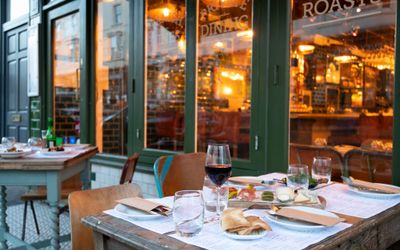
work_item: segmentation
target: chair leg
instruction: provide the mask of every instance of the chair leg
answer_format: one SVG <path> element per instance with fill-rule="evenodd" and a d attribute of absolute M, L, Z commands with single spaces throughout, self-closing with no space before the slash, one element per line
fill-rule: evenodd
<path fill-rule="evenodd" d="M 30 201 L 30 205 L 32 212 L 33 216 L 36 229 L 38 235 L 40 235 L 40 233 L 37 219 L 33 203 L 33 201 Z"/>
<path fill-rule="evenodd" d="M 25 237 L 26 224 L 27 216 L 27 209 L 28 201 L 25 201 L 24 206 L 23 220 L 22 233 L 21 239 L 24 241 Z"/>

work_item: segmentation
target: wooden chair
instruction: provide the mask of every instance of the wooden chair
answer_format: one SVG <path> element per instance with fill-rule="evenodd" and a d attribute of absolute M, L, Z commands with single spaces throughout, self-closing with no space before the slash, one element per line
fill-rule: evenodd
<path fill-rule="evenodd" d="M 342 155 L 334 147 L 328 146 L 318 146 L 314 145 L 300 144 L 290 143 L 290 163 L 295 163 L 304 164 L 308 165 L 310 170 L 312 168 L 313 158 L 316 156 L 321 156 L 330 157 L 332 161 L 332 180 L 341 181 L 340 176 L 347 171 L 345 168 Z"/>
<path fill-rule="evenodd" d="M 205 163 L 206 153 L 190 153 L 188 154 L 181 154 L 177 155 L 163 156 L 157 159 L 153 167 L 156 185 L 159 196 L 161 198 L 165 195 L 167 196 L 174 195 L 175 192 L 179 190 L 189 189 L 200 190 L 203 186 L 205 174 Z"/>
<path fill-rule="evenodd" d="M 115 200 L 131 197 L 142 196 L 139 185 L 127 183 L 126 184 L 90 190 L 77 191 L 70 194 L 68 200 L 70 211 L 71 235 L 72 249 L 77 250 L 83 249 L 88 250 L 94 249 L 93 234 L 91 229 L 81 224 L 81 220 L 83 217 L 100 213 L 105 210 L 113 208 L 116 204 Z"/>
<path fill-rule="evenodd" d="M 27 213 L 28 202 L 32 211 L 34 221 L 36 229 L 38 236 L 40 232 L 34 207 L 33 201 L 45 201 L 47 198 L 47 191 L 45 187 L 40 187 L 36 190 L 34 190 L 24 194 L 21 196 L 21 200 L 24 201 L 24 207 L 23 222 L 22 235 L 21 239 L 24 240 L 25 238 L 26 225 Z M 131 183 L 133 178 L 133 177 L 140 154 L 135 153 L 128 158 L 122 170 L 119 184 Z M 61 198 L 62 200 L 66 200 L 70 193 L 81 190 L 81 186 L 82 186 L 79 175 L 77 175 L 62 183 Z M 63 213 L 64 211 L 68 210 L 68 204 L 61 204 L 59 214 Z"/>

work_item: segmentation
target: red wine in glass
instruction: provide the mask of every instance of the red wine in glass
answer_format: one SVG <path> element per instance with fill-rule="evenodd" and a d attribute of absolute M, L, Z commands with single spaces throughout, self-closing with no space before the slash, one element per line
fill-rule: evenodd
<path fill-rule="evenodd" d="M 220 187 L 221 186 L 226 182 L 231 175 L 232 169 L 231 164 L 211 164 L 205 166 L 205 170 L 207 175 L 212 182 L 216 185 Z"/>

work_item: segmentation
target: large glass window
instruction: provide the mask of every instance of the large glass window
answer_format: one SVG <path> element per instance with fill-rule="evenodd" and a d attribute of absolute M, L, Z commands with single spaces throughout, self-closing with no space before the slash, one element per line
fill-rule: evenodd
<path fill-rule="evenodd" d="M 96 143 L 100 152 L 123 155 L 127 155 L 127 123 L 128 109 L 127 90 L 128 70 L 129 26 L 129 2 L 126 0 L 113 1 L 97 0 L 96 31 L 96 41 L 95 39 L 96 51 L 95 60 L 96 66 Z"/>
<path fill-rule="evenodd" d="M 253 36 L 252 25 L 252 1 L 222 1 L 200 0 L 198 15 L 198 44 L 197 102 L 198 106 L 197 127 L 197 137 L 198 151 L 205 151 L 209 142 L 229 143 L 234 158 L 249 159 L 250 131 L 251 91 L 252 57 L 252 40 Z"/>
<path fill-rule="evenodd" d="M 177 151 L 183 151 L 184 129 L 184 122 L 185 90 L 185 64 L 186 60 L 185 51 L 185 0 L 168 1 L 160 0 L 146 0 L 146 7 L 145 30 L 146 31 L 145 48 L 145 141 L 145 147 L 156 149 L 165 149 Z"/>
<path fill-rule="evenodd" d="M 79 32 L 80 22 L 80 13 L 74 13 L 52 21 L 53 37 L 52 55 L 53 57 L 53 92 L 54 104 L 53 111 L 55 119 L 55 129 L 58 136 L 71 136 L 80 137 L 80 62 L 80 36 Z"/>
<path fill-rule="evenodd" d="M 332 159 L 334 170 L 334 177 L 338 177 L 342 174 L 348 174 L 354 177 L 379 182 L 391 182 L 394 72 L 395 28 L 397 3 L 393 0 L 354 1 L 350 0 L 327 1 L 313 0 L 294 0 L 292 9 L 290 108 L 290 162 L 302 162 L 311 165 L 313 155 L 329 155 Z"/>

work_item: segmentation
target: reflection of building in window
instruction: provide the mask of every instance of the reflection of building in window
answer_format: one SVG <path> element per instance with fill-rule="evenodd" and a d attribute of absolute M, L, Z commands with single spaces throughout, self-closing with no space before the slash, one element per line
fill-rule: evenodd
<path fill-rule="evenodd" d="M 123 24 L 122 23 L 122 9 L 121 4 L 118 4 L 113 6 L 114 20 L 114 24 L 117 25 Z"/>
<path fill-rule="evenodd" d="M 111 35 L 110 39 L 111 43 L 111 60 L 116 60 L 123 59 L 124 51 L 124 40 L 123 32 L 118 31 L 116 32 L 109 35 Z"/>

